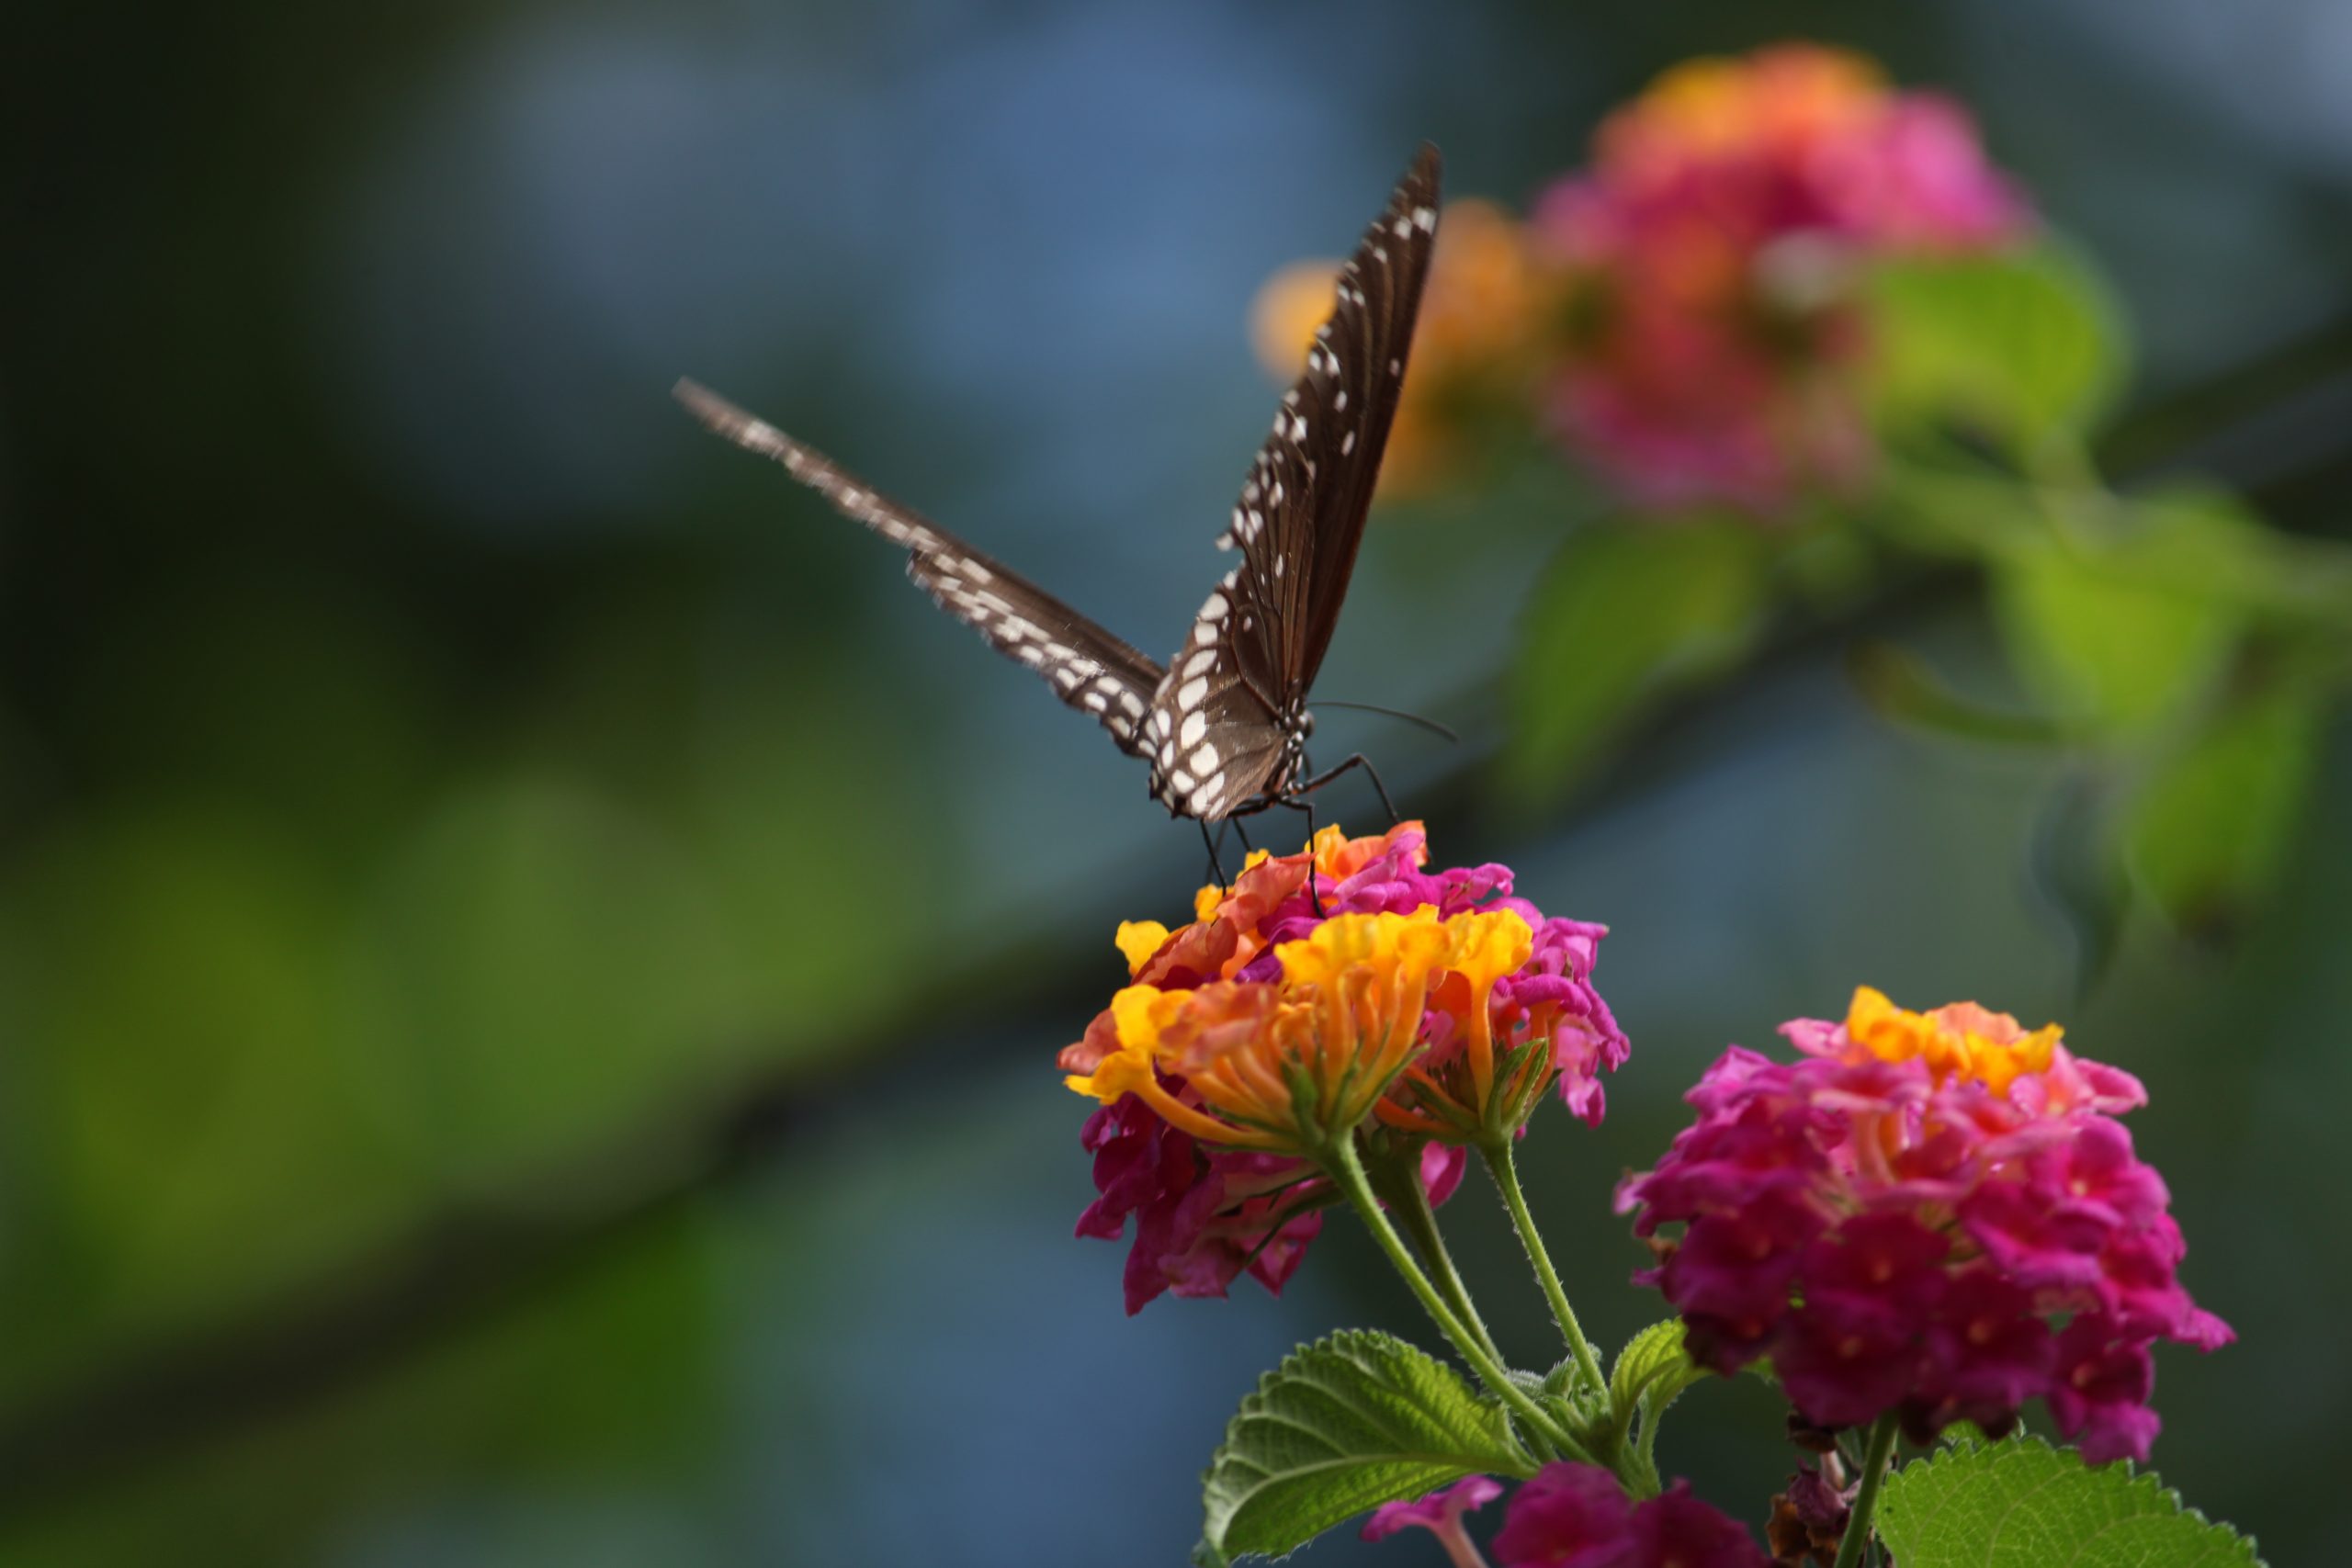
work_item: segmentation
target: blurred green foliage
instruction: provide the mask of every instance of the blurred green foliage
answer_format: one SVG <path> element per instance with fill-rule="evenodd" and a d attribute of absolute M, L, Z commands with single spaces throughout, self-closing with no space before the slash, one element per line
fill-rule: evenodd
<path fill-rule="evenodd" d="M 1955 743 L 2060 746 L 2101 780 L 2102 807 L 2064 829 L 2096 843 L 2064 898 L 2086 928 L 2111 932 L 2133 886 L 2180 928 L 2211 932 L 2241 921 L 2271 884 L 2311 786 L 2320 729 L 2352 685 L 2352 547 L 2286 538 L 2243 501 L 2210 483 L 2176 480 L 2138 491 L 2111 491 L 2096 475 L 2090 446 L 2114 405 L 2130 356 L 2121 310 L 2089 265 L 2073 248 L 2046 240 L 2019 254 L 1874 262 L 1857 292 L 1868 341 L 1861 364 L 1880 466 L 1851 496 L 1830 497 L 1793 520 L 1634 512 L 1572 536 L 1532 601 L 1516 679 L 1510 776 L 1521 799 L 1556 796 L 1638 715 L 1675 691 L 1736 671 L 1775 624 L 1850 613 L 1858 587 L 1843 579 L 1825 600 L 1802 568 L 1842 537 L 1881 547 L 1862 576 L 1896 581 L 1923 563 L 1962 564 L 1978 570 L 2022 701 L 2009 709 L 1951 691 L 1924 662 L 1891 645 L 1868 649 L 1851 666 L 1864 695 L 1883 715 Z"/>
<path fill-rule="evenodd" d="M 2079 448 L 2126 383 L 2130 347 L 2118 308 L 2096 273 L 2065 245 L 2046 240 L 2018 254 L 1960 258 L 1894 258 L 1870 265 L 1860 292 L 1871 335 L 1864 371 L 1871 399 L 1883 428 L 1956 421 L 1997 442 L 2024 464 L 2047 447 Z"/>
<path fill-rule="evenodd" d="M 1513 678 L 1511 781 L 1524 798 L 1550 798 L 1616 740 L 1634 715 L 1684 688 L 1733 671 L 1757 645 L 1770 602 L 1772 547 L 1748 519 L 1702 515 L 1645 518 L 1638 526 L 1601 526 L 1580 531 L 1560 547 L 1524 613 L 1525 640 Z"/>

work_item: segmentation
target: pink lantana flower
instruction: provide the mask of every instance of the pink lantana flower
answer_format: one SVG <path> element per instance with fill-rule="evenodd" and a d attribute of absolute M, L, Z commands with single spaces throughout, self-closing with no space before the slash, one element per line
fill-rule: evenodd
<path fill-rule="evenodd" d="M 1466 1533 L 1462 1516 L 1502 1495 L 1502 1486 L 1488 1477 L 1474 1474 L 1416 1500 L 1391 1502 L 1375 1509 L 1362 1529 L 1362 1539 L 1377 1541 L 1408 1528 L 1424 1528 L 1436 1535 L 1456 1568 L 1482 1568 L 1484 1561 Z"/>
<path fill-rule="evenodd" d="M 2130 1074 L 2072 1055 L 2054 1024 L 2034 1032 L 1968 1002 L 1913 1014 L 1864 987 L 1842 1023 L 1801 1019 L 1783 1027 L 1802 1059 L 1787 1064 L 1734 1046 L 1687 1097 L 1699 1114 L 1653 1171 L 1627 1179 L 1617 1198 L 1644 1236 L 1680 1227 L 1640 1281 L 1658 1285 L 1682 1318 L 1693 1359 L 1724 1372 L 1767 1355 L 1797 1412 L 1822 1427 L 1859 1426 L 1894 1410 L 1918 1441 L 1962 1419 L 2001 1433 L 2036 1396 L 2092 1462 L 2145 1455 L 2156 1431 L 2150 1346 L 2164 1338 L 2210 1350 L 2234 1337 L 2222 1320 L 2196 1307 L 2175 1274 L 2185 1250 L 2161 1178 L 2138 1159 L 2117 1116 L 2145 1102 L 2144 1089 Z"/>
<path fill-rule="evenodd" d="M 1522 1484 L 1508 1505 L 1506 1523 L 1492 1543 L 1500 1568 L 1771 1568 L 1770 1561 L 1741 1525 L 1691 1495 L 1684 1482 L 1636 1505 L 1607 1470 L 1589 1464 L 1554 1462 Z"/>
<path fill-rule="evenodd" d="M 1894 92 L 1863 58 L 1815 45 L 1780 45 L 1738 60 L 1697 60 L 1672 69 L 1599 130 L 1591 169 L 1557 184 L 1539 200 L 1530 225 L 1540 253 L 1564 272 L 1573 335 L 1551 383 L 1552 417 L 1565 438 L 1638 502 L 1657 507 L 1721 501 L 1760 513 L 1779 513 L 1806 490 L 1850 488 L 1870 468 L 1871 447 L 1850 372 L 1869 345 L 1849 287 L 1857 264 L 1880 255 L 1965 253 L 2013 243 L 2030 223 L 2025 202 L 1985 158 L 1965 109 L 1944 96 Z"/>
<path fill-rule="evenodd" d="M 1443 1202 L 1463 1175 L 1465 1142 L 1492 1107 L 1515 1130 L 1538 1097 L 1553 1088 L 1578 1116 L 1597 1123 L 1605 1107 L 1598 1075 L 1623 1062 L 1628 1046 L 1589 977 L 1604 927 L 1547 917 L 1513 894 L 1511 872 L 1497 864 L 1430 873 L 1422 826 L 1405 822 L 1381 837 L 1351 840 L 1330 828 L 1295 856 L 1255 854 L 1231 886 L 1201 889 L 1193 922 L 1172 931 L 1157 922 L 1128 922 L 1117 933 L 1133 980 L 1059 1057 L 1072 1089 L 1101 1102 L 1081 1136 L 1093 1156 L 1098 1198 L 1079 1220 L 1078 1234 L 1114 1239 L 1135 1225 L 1124 1287 L 1130 1314 L 1161 1293 L 1220 1295 L 1245 1269 L 1277 1294 L 1295 1269 L 1335 1194 L 1312 1156 L 1324 1141 L 1374 1124 L 1417 1168 L 1431 1203 Z"/>

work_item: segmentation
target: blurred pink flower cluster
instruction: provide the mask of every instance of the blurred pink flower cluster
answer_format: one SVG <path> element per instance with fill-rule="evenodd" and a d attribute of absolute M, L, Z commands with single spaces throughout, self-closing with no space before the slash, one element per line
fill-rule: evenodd
<path fill-rule="evenodd" d="M 2211 1349 L 2234 1337 L 2226 1324 L 2196 1307 L 2175 1276 L 2186 1249 L 2160 1176 L 2137 1157 L 2117 1116 L 2146 1100 L 2132 1075 L 2071 1055 L 2054 1025 L 2033 1032 L 1968 1002 L 1913 1014 L 1865 987 L 1842 1024 L 1800 1019 L 1782 1031 L 1804 1055 L 1792 1065 L 1733 1047 L 1686 1097 L 1700 1113 L 1653 1171 L 1627 1179 L 1618 1198 L 1645 1236 L 1671 1223 L 1685 1227 L 1641 1281 L 1658 1285 L 1681 1316 L 1692 1358 L 1723 1372 L 1767 1356 L 1797 1412 L 1822 1427 L 1861 1426 L 1892 1410 L 1922 1442 L 1957 1420 L 2005 1433 L 2028 1400 L 2040 1396 L 2090 1462 L 2146 1455 L 2156 1430 L 2150 1348 L 2159 1337 Z"/>
<path fill-rule="evenodd" d="M 1847 486 L 1868 468 L 1870 446 L 1849 379 L 1839 373 L 1866 348 L 1867 326 L 1851 309 L 1848 286 L 1857 261 L 1892 253 L 1957 253 L 2002 245 L 2024 232 L 2030 214 L 2013 187 L 1986 160 L 1966 110 L 1938 94 L 1893 92 L 1866 60 L 1839 51 L 1791 43 L 1738 60 L 1699 60 L 1675 67 L 1601 126 L 1590 171 L 1560 181 L 1539 199 L 1530 224 L 1538 251 L 1566 271 L 1571 339 L 1548 386 L 1549 412 L 1563 436 L 1639 502 L 1660 506 L 1716 500 L 1769 513 L 1810 486 Z"/>
<path fill-rule="evenodd" d="M 1967 110 L 1943 95 L 1893 90 L 1869 61 L 1843 51 L 1794 43 L 1678 65 L 1601 125 L 1590 166 L 1551 186 L 1524 222 L 1488 202 L 1461 200 L 1445 208 L 1383 484 L 1390 494 L 1425 490 L 1464 463 L 1481 423 L 1532 417 L 1637 504 L 1657 509 L 1715 502 L 1770 517 L 1815 490 L 1849 488 L 1870 471 L 1871 449 L 1856 384 L 1871 339 L 1855 286 L 1862 266 L 1877 257 L 1974 254 L 2025 238 L 2031 214 L 2013 185 L 1987 161 Z M 1283 270 L 1262 289 L 1253 321 L 1259 353 L 1272 373 L 1287 378 L 1329 305 L 1334 263 L 1302 263 Z"/>

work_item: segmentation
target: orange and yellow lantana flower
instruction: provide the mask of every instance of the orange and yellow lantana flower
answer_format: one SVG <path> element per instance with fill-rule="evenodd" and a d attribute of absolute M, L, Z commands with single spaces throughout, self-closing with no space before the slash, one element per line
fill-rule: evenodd
<path fill-rule="evenodd" d="M 1484 1005 L 1500 974 L 1526 961 L 1533 938 L 1526 920 L 1512 911 L 1463 913 L 1442 920 L 1433 906 L 1411 913 L 1341 914 L 1326 920 L 1308 936 L 1275 946 L 1280 978 L 1258 982 L 1216 981 L 1188 991 L 1137 985 L 1120 991 L 1112 1003 L 1119 1049 L 1087 1073 L 1070 1077 L 1070 1088 L 1108 1103 L 1134 1092 L 1171 1124 L 1208 1143 L 1306 1154 L 1348 1133 L 1366 1119 L 1402 1070 L 1428 1046 L 1423 1026 L 1434 983 L 1456 976 L 1466 982 L 1475 1012 L 1465 1038 L 1491 1083 L 1491 1049 Z M 1186 1103 L 1164 1086 L 1164 1076 L 1190 1085 L 1200 1104 Z"/>

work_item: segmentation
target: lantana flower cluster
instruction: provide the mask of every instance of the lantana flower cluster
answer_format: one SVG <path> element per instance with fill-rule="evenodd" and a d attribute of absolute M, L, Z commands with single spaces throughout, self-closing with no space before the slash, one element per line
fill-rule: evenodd
<path fill-rule="evenodd" d="M 1512 873 L 1499 864 L 1428 872 L 1425 830 L 1410 821 L 1380 837 L 1353 839 L 1326 828 L 1301 854 L 1255 853 L 1232 885 L 1202 888 L 1191 924 L 1125 923 L 1117 935 L 1133 979 L 1059 1059 L 1072 1089 L 1102 1102 L 1084 1128 L 1099 1195 L 1079 1221 L 1079 1235 L 1115 1238 L 1136 1223 L 1124 1285 L 1130 1313 L 1161 1293 L 1219 1295 L 1244 1269 L 1277 1293 L 1299 1262 L 1334 1194 L 1317 1156 L 1367 1126 L 1413 1156 L 1432 1204 L 1458 1184 L 1469 1143 L 1516 1132 L 1548 1087 L 1589 1122 L 1599 1122 L 1605 1102 L 1598 1075 L 1623 1062 L 1628 1045 L 1589 978 L 1603 927 L 1544 915 L 1512 893 Z"/>
<path fill-rule="evenodd" d="M 1723 1372 L 1767 1356 L 1797 1412 L 1825 1427 L 1861 1425 L 1893 1410 L 1917 1441 L 1963 1419 L 2000 1435 L 2037 1396 L 2091 1463 L 2146 1455 L 2160 1421 L 2151 1408 L 2153 1342 L 2163 1338 L 2211 1350 L 2234 1337 L 2222 1320 L 2196 1307 L 2175 1274 L 2186 1250 L 2161 1177 L 2138 1158 L 2118 1116 L 2146 1101 L 2132 1075 L 2072 1055 L 2055 1024 L 2033 1031 L 1969 1002 L 1913 1013 L 1864 987 L 1841 1022 L 1799 1019 L 1782 1029 L 1802 1057 L 1791 1064 L 1733 1046 L 1686 1097 L 1699 1113 L 1653 1171 L 1627 1179 L 1617 1200 L 1646 1237 L 1680 1225 L 1642 1282 L 1657 1284 L 1681 1315 L 1693 1358 Z"/>
<path fill-rule="evenodd" d="M 1478 425 L 1513 413 L 1542 425 L 1635 503 L 1657 509 L 1718 502 L 1770 517 L 1814 491 L 1853 488 L 1868 474 L 1873 455 L 1859 389 L 1871 335 L 1855 285 L 1860 267 L 1880 257 L 1980 254 L 2019 243 L 2033 227 L 2028 204 L 1987 158 L 1966 108 L 1939 93 L 1895 91 L 1866 58 L 1815 44 L 1781 44 L 1739 59 L 1703 59 L 1677 65 L 1601 126 L 1589 166 L 1548 186 L 1523 222 L 1492 203 L 1459 200 L 1445 207 L 1383 482 L 1390 494 L 1419 489 L 1461 464 Z M 1297 263 L 1261 290 L 1253 333 L 1262 361 L 1288 377 L 1329 303 L 1334 263 Z"/>
<path fill-rule="evenodd" d="M 2025 231 L 2029 212 L 2012 186 L 1985 159 L 1965 108 L 1939 94 L 1894 92 L 1866 59 L 1815 45 L 1783 45 L 1736 60 L 1699 60 L 1677 66 L 1600 127 L 1592 167 L 1544 193 L 1530 220 L 1539 251 L 1568 270 L 1573 335 L 1550 387 L 1551 416 L 1570 443 L 1641 502 L 1661 505 L 1715 500 L 1773 512 L 1804 486 L 1849 484 L 1867 464 L 1870 447 L 1848 367 L 1867 350 L 1868 329 L 1847 296 L 1853 264 L 1887 254 L 1957 254 L 2006 244 Z"/>

